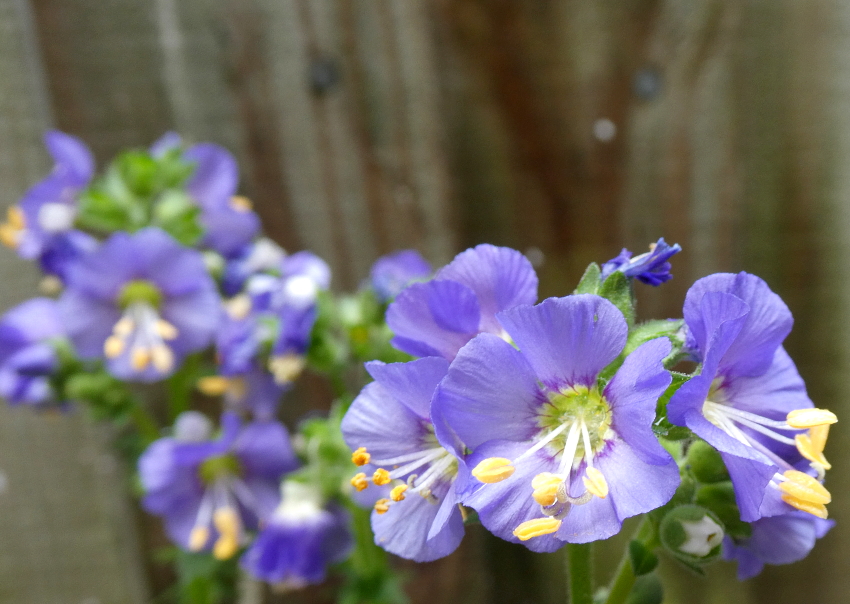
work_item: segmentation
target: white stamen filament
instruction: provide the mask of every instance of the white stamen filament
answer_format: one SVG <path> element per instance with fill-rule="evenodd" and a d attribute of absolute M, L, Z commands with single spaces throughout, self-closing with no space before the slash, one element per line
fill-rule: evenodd
<path fill-rule="evenodd" d="M 431 450 L 431 452 L 423 455 L 417 460 L 411 462 L 400 467 L 390 471 L 390 478 L 395 479 L 405 475 L 422 466 L 441 457 L 446 452 L 441 446 L 438 450 Z"/>
<path fill-rule="evenodd" d="M 588 468 L 592 467 L 592 460 L 593 456 L 592 452 L 589 432 L 585 422 L 582 419 L 581 424 L 581 430 L 584 448 L 585 456 L 586 463 Z"/>
<path fill-rule="evenodd" d="M 390 466 L 418 459 L 426 454 L 438 451 L 444 451 L 443 447 L 438 447 L 431 448 L 387 459 L 378 460 L 373 458 L 370 462 L 372 465 L 381 466 Z"/>
<path fill-rule="evenodd" d="M 454 457 L 444 450 L 445 456 L 436 463 L 435 463 L 420 477 L 414 481 L 415 488 L 410 492 L 419 493 L 429 488 L 435 481 L 441 477 L 454 461 Z"/>
<path fill-rule="evenodd" d="M 550 432 L 544 437 L 540 439 L 537 443 L 514 460 L 513 463 L 515 464 L 541 449 L 571 425 L 569 423 L 565 423 Z"/>
<path fill-rule="evenodd" d="M 572 422 L 562 455 L 563 455 L 559 468 L 558 474 L 564 475 L 568 475 L 574 461 L 580 435 L 580 427 L 578 422 Z"/>

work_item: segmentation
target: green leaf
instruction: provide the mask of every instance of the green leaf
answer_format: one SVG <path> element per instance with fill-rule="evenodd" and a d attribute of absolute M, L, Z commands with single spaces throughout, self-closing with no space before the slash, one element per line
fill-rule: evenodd
<path fill-rule="evenodd" d="M 658 400 L 656 411 L 656 420 L 653 424 L 652 428 L 656 435 L 671 440 L 681 440 L 692 436 L 691 432 L 688 428 L 674 425 L 667 420 L 666 408 L 671 398 L 680 387 L 693 376 L 671 371 L 672 381 L 670 385 L 662 396 Z"/>
<path fill-rule="evenodd" d="M 636 576 L 644 575 L 653 571 L 658 565 L 658 557 L 640 541 L 636 540 L 632 540 L 629 544 L 629 556 L 633 571 Z"/>
<path fill-rule="evenodd" d="M 663 600 L 663 589 L 662 584 L 659 578 L 656 574 L 647 574 L 637 579 L 631 592 L 626 600 L 626 604 L 662 604 Z"/>
<path fill-rule="evenodd" d="M 616 271 L 607 277 L 599 289 L 598 294 L 612 302 L 623 314 L 629 326 L 634 325 L 635 313 L 635 303 L 633 287 L 630 279 L 625 276 L 622 272 Z"/>
<path fill-rule="evenodd" d="M 601 283 L 601 271 L 599 265 L 595 263 L 591 263 L 587 268 L 580 281 L 573 293 L 576 294 L 597 294 Z"/>
<path fill-rule="evenodd" d="M 133 225 L 131 213 L 126 205 L 101 190 L 88 190 L 81 193 L 76 220 L 76 224 L 81 228 L 109 233 L 121 230 L 131 230 Z"/>
<path fill-rule="evenodd" d="M 129 190 L 139 197 L 148 197 L 154 193 L 157 183 L 158 166 L 156 161 L 147 151 L 132 150 L 124 152 L 117 157 L 115 161 L 119 174 Z"/>
<path fill-rule="evenodd" d="M 715 483 L 729 480 L 729 475 L 725 465 L 718 451 L 701 439 L 693 442 L 688 449 L 687 456 L 687 461 L 691 471 L 696 479 L 700 482 L 705 483 Z"/>
<path fill-rule="evenodd" d="M 204 230 L 200 222 L 200 208 L 184 193 L 174 190 L 167 190 L 154 205 L 152 221 L 184 245 L 191 246 L 197 243 L 204 234 Z"/>
<path fill-rule="evenodd" d="M 659 337 L 668 337 L 673 341 L 683 324 L 684 320 L 653 320 L 637 325 L 632 328 L 629 334 L 626 346 L 623 354 L 628 355 L 644 343 Z M 670 354 L 674 354 L 678 351 L 674 350 Z"/>

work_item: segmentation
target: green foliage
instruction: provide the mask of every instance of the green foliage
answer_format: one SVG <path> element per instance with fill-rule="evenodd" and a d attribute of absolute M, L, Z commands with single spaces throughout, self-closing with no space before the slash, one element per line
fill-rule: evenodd
<path fill-rule="evenodd" d="M 692 442 L 688 449 L 687 456 L 687 462 L 691 472 L 698 481 L 702 483 L 715 483 L 729 480 L 729 474 L 719 452 L 704 441 L 700 439 Z"/>
<path fill-rule="evenodd" d="M 709 562 L 715 561 L 720 556 L 722 533 L 712 533 L 713 541 L 708 540 L 707 535 L 703 533 L 708 525 L 723 530 L 723 524 L 717 516 L 707 509 L 697 505 L 680 505 L 669 511 L 664 517 L 659 527 L 659 536 L 661 544 L 672 556 L 692 569 L 697 568 Z M 700 545 L 709 545 L 715 540 L 716 544 L 704 556 L 682 549 L 696 542 Z"/>
<path fill-rule="evenodd" d="M 198 242 L 204 233 L 199 221 L 200 209 L 181 188 L 194 169 L 193 165 L 183 160 L 181 150 L 175 149 L 156 157 L 143 150 L 132 150 L 120 154 L 107 169 L 104 175 L 81 193 L 77 218 L 77 227 L 105 234 L 121 231 L 134 232 L 147 226 L 158 226 L 186 245 L 192 245 Z"/>
<path fill-rule="evenodd" d="M 735 538 L 749 538 L 752 534 L 752 526 L 740 519 L 740 512 L 736 503 L 734 491 L 731 480 L 702 486 L 696 491 L 695 502 L 711 511 L 723 523 L 726 533 Z"/>
<path fill-rule="evenodd" d="M 623 314 L 630 328 L 634 323 L 635 317 L 635 300 L 633 286 L 631 280 L 621 272 L 615 271 L 603 281 L 597 292 L 600 296 L 607 299 L 615 305 Z"/>
<path fill-rule="evenodd" d="M 661 604 L 663 601 L 663 588 L 660 578 L 653 573 L 638 577 L 631 593 L 626 601 L 626 604 Z"/>
<path fill-rule="evenodd" d="M 658 558 L 645 544 L 638 540 L 631 540 L 628 546 L 629 558 L 634 574 L 637 576 L 645 575 L 653 571 L 658 566 Z"/>
<path fill-rule="evenodd" d="M 155 554 L 158 562 L 173 564 L 178 576 L 177 585 L 155 601 L 171 602 L 175 604 L 224 604 L 235 601 L 237 595 L 236 591 L 238 580 L 238 555 L 223 561 L 218 560 L 208 553 L 202 552 L 196 553 L 186 552 L 176 547 L 168 547 L 160 550 Z"/>
<path fill-rule="evenodd" d="M 594 263 L 591 263 L 586 270 L 573 293 L 576 294 L 597 294 L 601 285 L 601 270 L 598 264 Z"/>
<path fill-rule="evenodd" d="M 656 420 L 653 424 L 653 430 L 657 436 L 670 440 L 681 440 L 693 436 L 689 428 L 673 425 L 667 419 L 666 407 L 675 392 L 686 382 L 692 377 L 689 375 L 671 371 L 672 378 L 672 382 L 665 392 L 659 399 L 657 403 L 656 414 Z"/>

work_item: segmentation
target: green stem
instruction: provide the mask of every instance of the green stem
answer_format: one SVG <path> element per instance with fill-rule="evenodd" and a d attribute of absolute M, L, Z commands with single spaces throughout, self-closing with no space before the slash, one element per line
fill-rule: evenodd
<path fill-rule="evenodd" d="M 567 543 L 569 594 L 569 603 L 574 604 L 593 604 L 592 552 L 592 543 L 580 544 Z"/>
<path fill-rule="evenodd" d="M 134 401 L 132 405 L 131 417 L 141 437 L 146 445 L 156 440 L 160 437 L 160 430 L 157 424 L 153 418 L 139 401 Z"/>
<path fill-rule="evenodd" d="M 605 604 L 624 604 L 633 588 L 637 577 L 634 572 L 630 558 L 628 546 L 624 552 L 613 580 Z M 654 529 L 648 517 L 644 517 L 634 536 L 634 540 L 641 541 L 650 551 L 658 545 L 655 543 L 656 537 Z"/>
<path fill-rule="evenodd" d="M 374 543 L 374 538 L 371 527 L 371 510 L 358 509 L 353 510 L 353 526 L 355 537 L 355 548 L 351 558 L 352 567 L 357 575 L 362 578 L 369 578 L 380 574 L 386 565 L 386 553 Z"/>

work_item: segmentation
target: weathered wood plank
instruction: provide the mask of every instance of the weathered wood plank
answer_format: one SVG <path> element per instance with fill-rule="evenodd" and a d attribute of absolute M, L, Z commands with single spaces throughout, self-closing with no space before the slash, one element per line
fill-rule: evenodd
<path fill-rule="evenodd" d="M 13 409 L 0 404 L 0 547 L 0 601 L 24 604 L 50 602 L 73 604 L 88 602 L 139 604 L 147 599 L 133 517 L 126 490 L 126 476 L 118 460 L 109 452 L 108 433 L 91 425 L 82 413 L 57 416 L 38 415 L 27 409 Z M 29 4 L 24 0 L 0 0 L 0 141 L 0 181 L 3 191 L 2 208 L 14 203 L 27 187 L 42 177 L 50 167 L 40 138 L 53 119 Z M 0 252 L 0 307 L 6 308 L 36 293 L 37 271 L 6 249 Z"/>

